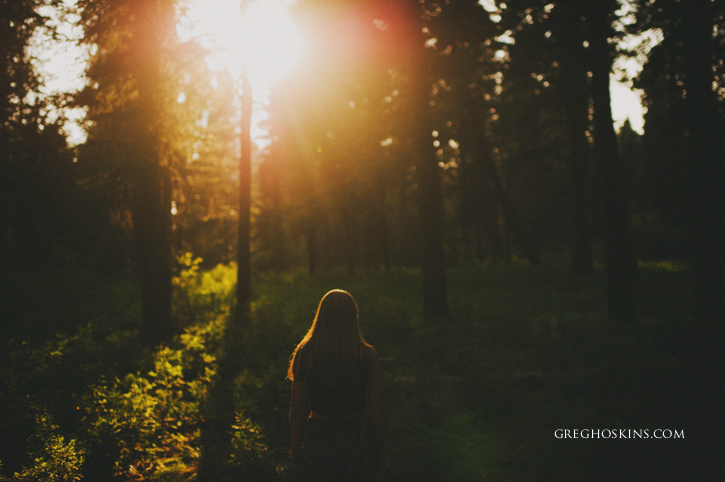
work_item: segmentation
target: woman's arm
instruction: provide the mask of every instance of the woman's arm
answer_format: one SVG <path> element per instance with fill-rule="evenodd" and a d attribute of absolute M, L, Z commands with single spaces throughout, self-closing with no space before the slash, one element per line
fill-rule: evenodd
<path fill-rule="evenodd" d="M 305 420 L 306 416 L 305 386 L 304 382 L 294 379 L 292 383 L 292 393 L 289 416 L 290 431 L 291 437 L 291 444 L 290 457 L 293 464 L 297 462 L 297 457 L 301 448 L 301 438 L 302 426 Z"/>
<path fill-rule="evenodd" d="M 371 407 L 374 426 L 379 450 L 383 450 L 385 435 L 385 420 L 383 406 L 383 388 L 382 373 L 379 358 L 375 349 L 371 347 L 371 374 L 370 397 Z"/>

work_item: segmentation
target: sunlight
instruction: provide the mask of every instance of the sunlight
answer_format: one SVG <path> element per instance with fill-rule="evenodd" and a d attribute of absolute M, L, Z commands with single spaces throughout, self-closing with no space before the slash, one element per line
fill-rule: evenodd
<path fill-rule="evenodd" d="M 85 75 L 90 48 L 80 44 L 84 32 L 78 23 L 80 17 L 72 10 L 76 5 L 76 0 L 63 0 L 59 5 L 42 5 L 37 9 L 37 13 L 48 18 L 48 29 L 38 29 L 32 34 L 27 51 L 32 64 L 41 81 L 37 94 L 40 100 L 67 93 L 75 93 L 82 89 L 86 82 Z M 45 113 L 51 122 L 63 117 L 68 121 L 62 126 L 69 145 L 74 146 L 84 143 L 87 137 L 83 124 L 87 109 L 68 105 L 58 107 L 51 103 L 46 109 Z M 62 13 L 63 8 L 70 10 L 71 13 Z M 51 29 L 55 29 L 55 35 L 51 34 Z M 33 99 L 25 99 L 31 103 Z"/>
<path fill-rule="evenodd" d="M 260 0 L 245 3 L 243 11 L 241 0 L 189 0 L 185 18 L 182 23 L 182 35 L 200 38 L 203 44 L 212 50 L 208 60 L 209 65 L 214 69 L 226 68 L 237 78 L 245 71 L 256 89 L 264 90 L 288 73 L 301 62 L 304 52 L 305 40 L 301 30 L 294 22 L 288 10 L 293 0 Z"/>

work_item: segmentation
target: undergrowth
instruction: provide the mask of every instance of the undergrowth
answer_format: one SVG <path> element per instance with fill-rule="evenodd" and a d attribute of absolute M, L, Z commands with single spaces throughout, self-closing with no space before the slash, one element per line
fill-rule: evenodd
<path fill-rule="evenodd" d="M 289 382 L 284 379 L 290 354 L 309 326 L 321 296 L 335 287 L 350 291 L 359 303 L 361 330 L 382 356 L 389 427 L 388 456 L 381 480 L 535 480 L 547 467 L 549 425 L 555 421 L 586 422 L 612 408 L 596 391 L 612 383 L 607 377 L 613 355 L 636 352 L 638 364 L 666 362 L 673 351 L 672 320 L 686 320 L 690 315 L 686 297 L 674 302 L 672 295 L 683 287 L 679 272 L 644 266 L 637 303 L 643 308 L 640 332 L 613 339 L 604 315 L 604 277 L 579 277 L 555 267 L 531 267 L 516 262 L 449 269 L 451 317 L 424 322 L 420 308 L 419 272 L 412 270 L 361 273 L 352 278 L 340 270 L 311 277 L 301 272 L 256 277 L 249 325 L 244 326 L 242 368 L 235 384 L 236 408 L 230 468 L 246 480 L 283 480 L 287 474 Z M 194 480 L 200 456 L 200 433 L 211 384 L 215 376 L 226 323 L 233 309 L 235 266 L 219 266 L 207 271 L 200 269 L 200 260 L 185 254 L 175 279 L 174 314 L 181 332 L 170 343 L 150 352 L 138 349 L 138 324 L 118 322 L 135 318 L 139 311 L 126 288 L 114 295 L 101 285 L 113 314 L 97 309 L 90 319 L 38 342 L 7 339 L 0 369 L 0 419 L 4 435 L 1 447 L 5 465 L 0 467 L 0 481 L 152 480 L 161 481 Z"/>

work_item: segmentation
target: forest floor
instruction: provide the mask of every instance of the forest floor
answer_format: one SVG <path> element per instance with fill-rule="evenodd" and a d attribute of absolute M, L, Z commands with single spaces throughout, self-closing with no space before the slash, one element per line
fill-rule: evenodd
<path fill-rule="evenodd" d="M 612 329 L 605 320 L 602 278 L 583 278 L 556 270 L 506 265 L 479 270 L 453 269 L 449 278 L 452 317 L 437 324 L 413 326 L 407 334 L 370 333 L 391 356 L 385 363 L 390 425 L 389 460 L 385 480 L 715 480 L 725 473 L 714 445 L 723 432 L 718 432 L 716 373 L 723 357 L 707 339 L 696 339 L 684 274 L 657 267 L 642 267 L 638 287 L 639 325 L 628 329 Z M 557 429 L 600 429 L 600 439 L 558 439 Z M 656 429 L 682 430 L 685 439 L 657 439 Z M 635 429 L 648 440 L 620 430 Z"/>
<path fill-rule="evenodd" d="M 285 373 L 291 351 L 308 328 L 320 297 L 331 288 L 350 290 L 359 304 L 361 329 L 382 357 L 388 428 L 382 481 L 439 481 L 720 480 L 725 473 L 718 443 L 723 434 L 719 408 L 722 359 L 718 338 L 696 323 L 687 272 L 669 264 L 641 265 L 636 297 L 639 319 L 636 327 L 613 329 L 605 319 L 604 276 L 580 277 L 556 266 L 529 267 L 519 262 L 450 268 L 448 276 L 450 318 L 424 322 L 419 308 L 419 271 L 365 272 L 351 278 L 343 272 L 265 276 L 256 278 L 251 324 L 245 328 L 244 360 L 236 391 L 242 436 L 235 442 L 243 455 L 237 462 L 258 464 L 250 480 L 284 480 L 289 472 L 287 414 L 290 390 Z M 67 286 L 62 303 L 92 312 L 99 298 L 118 316 L 93 314 L 104 334 L 89 334 L 91 323 L 73 336 L 64 335 L 34 351 L 48 368 L 30 360 L 24 365 L 17 360 L 27 344 L 10 342 L 2 366 L 4 426 L 23 432 L 5 419 L 26 409 L 25 397 L 51 409 L 62 433 L 76 437 L 86 450 L 85 480 L 105 480 L 98 474 L 112 474 L 127 480 L 192 480 L 198 452 L 199 406 L 193 399 L 211 379 L 203 367 L 213 366 L 214 334 L 228 310 L 228 295 L 213 297 L 214 289 L 229 289 L 222 273 L 216 279 L 185 284 L 187 295 L 176 299 L 196 328 L 150 359 L 131 354 L 133 337 L 120 330 L 122 320 L 137 317 L 132 288 L 115 282 L 93 288 L 110 291 L 104 299 Z M 11 462 L 18 444 L 2 441 L 0 459 Z M 39 327 L 44 314 L 69 308 L 43 306 L 35 317 Z M 26 384 L 9 383 L 25 370 L 29 372 Z M 563 430 L 580 430 L 579 438 L 563 438 Z M 600 437 L 581 437 L 598 429 Z M 56 315 L 59 324 L 73 316 Z M 156 425 L 143 417 L 163 418 Z"/>

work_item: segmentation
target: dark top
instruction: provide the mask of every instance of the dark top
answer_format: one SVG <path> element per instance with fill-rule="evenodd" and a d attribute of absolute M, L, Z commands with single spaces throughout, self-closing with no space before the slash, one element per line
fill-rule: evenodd
<path fill-rule="evenodd" d="M 348 415 L 357 414 L 365 411 L 368 391 L 370 384 L 370 370 L 369 366 L 356 357 L 351 359 L 321 359 L 314 362 L 308 374 L 304 377 L 310 409 L 319 415 Z"/>

